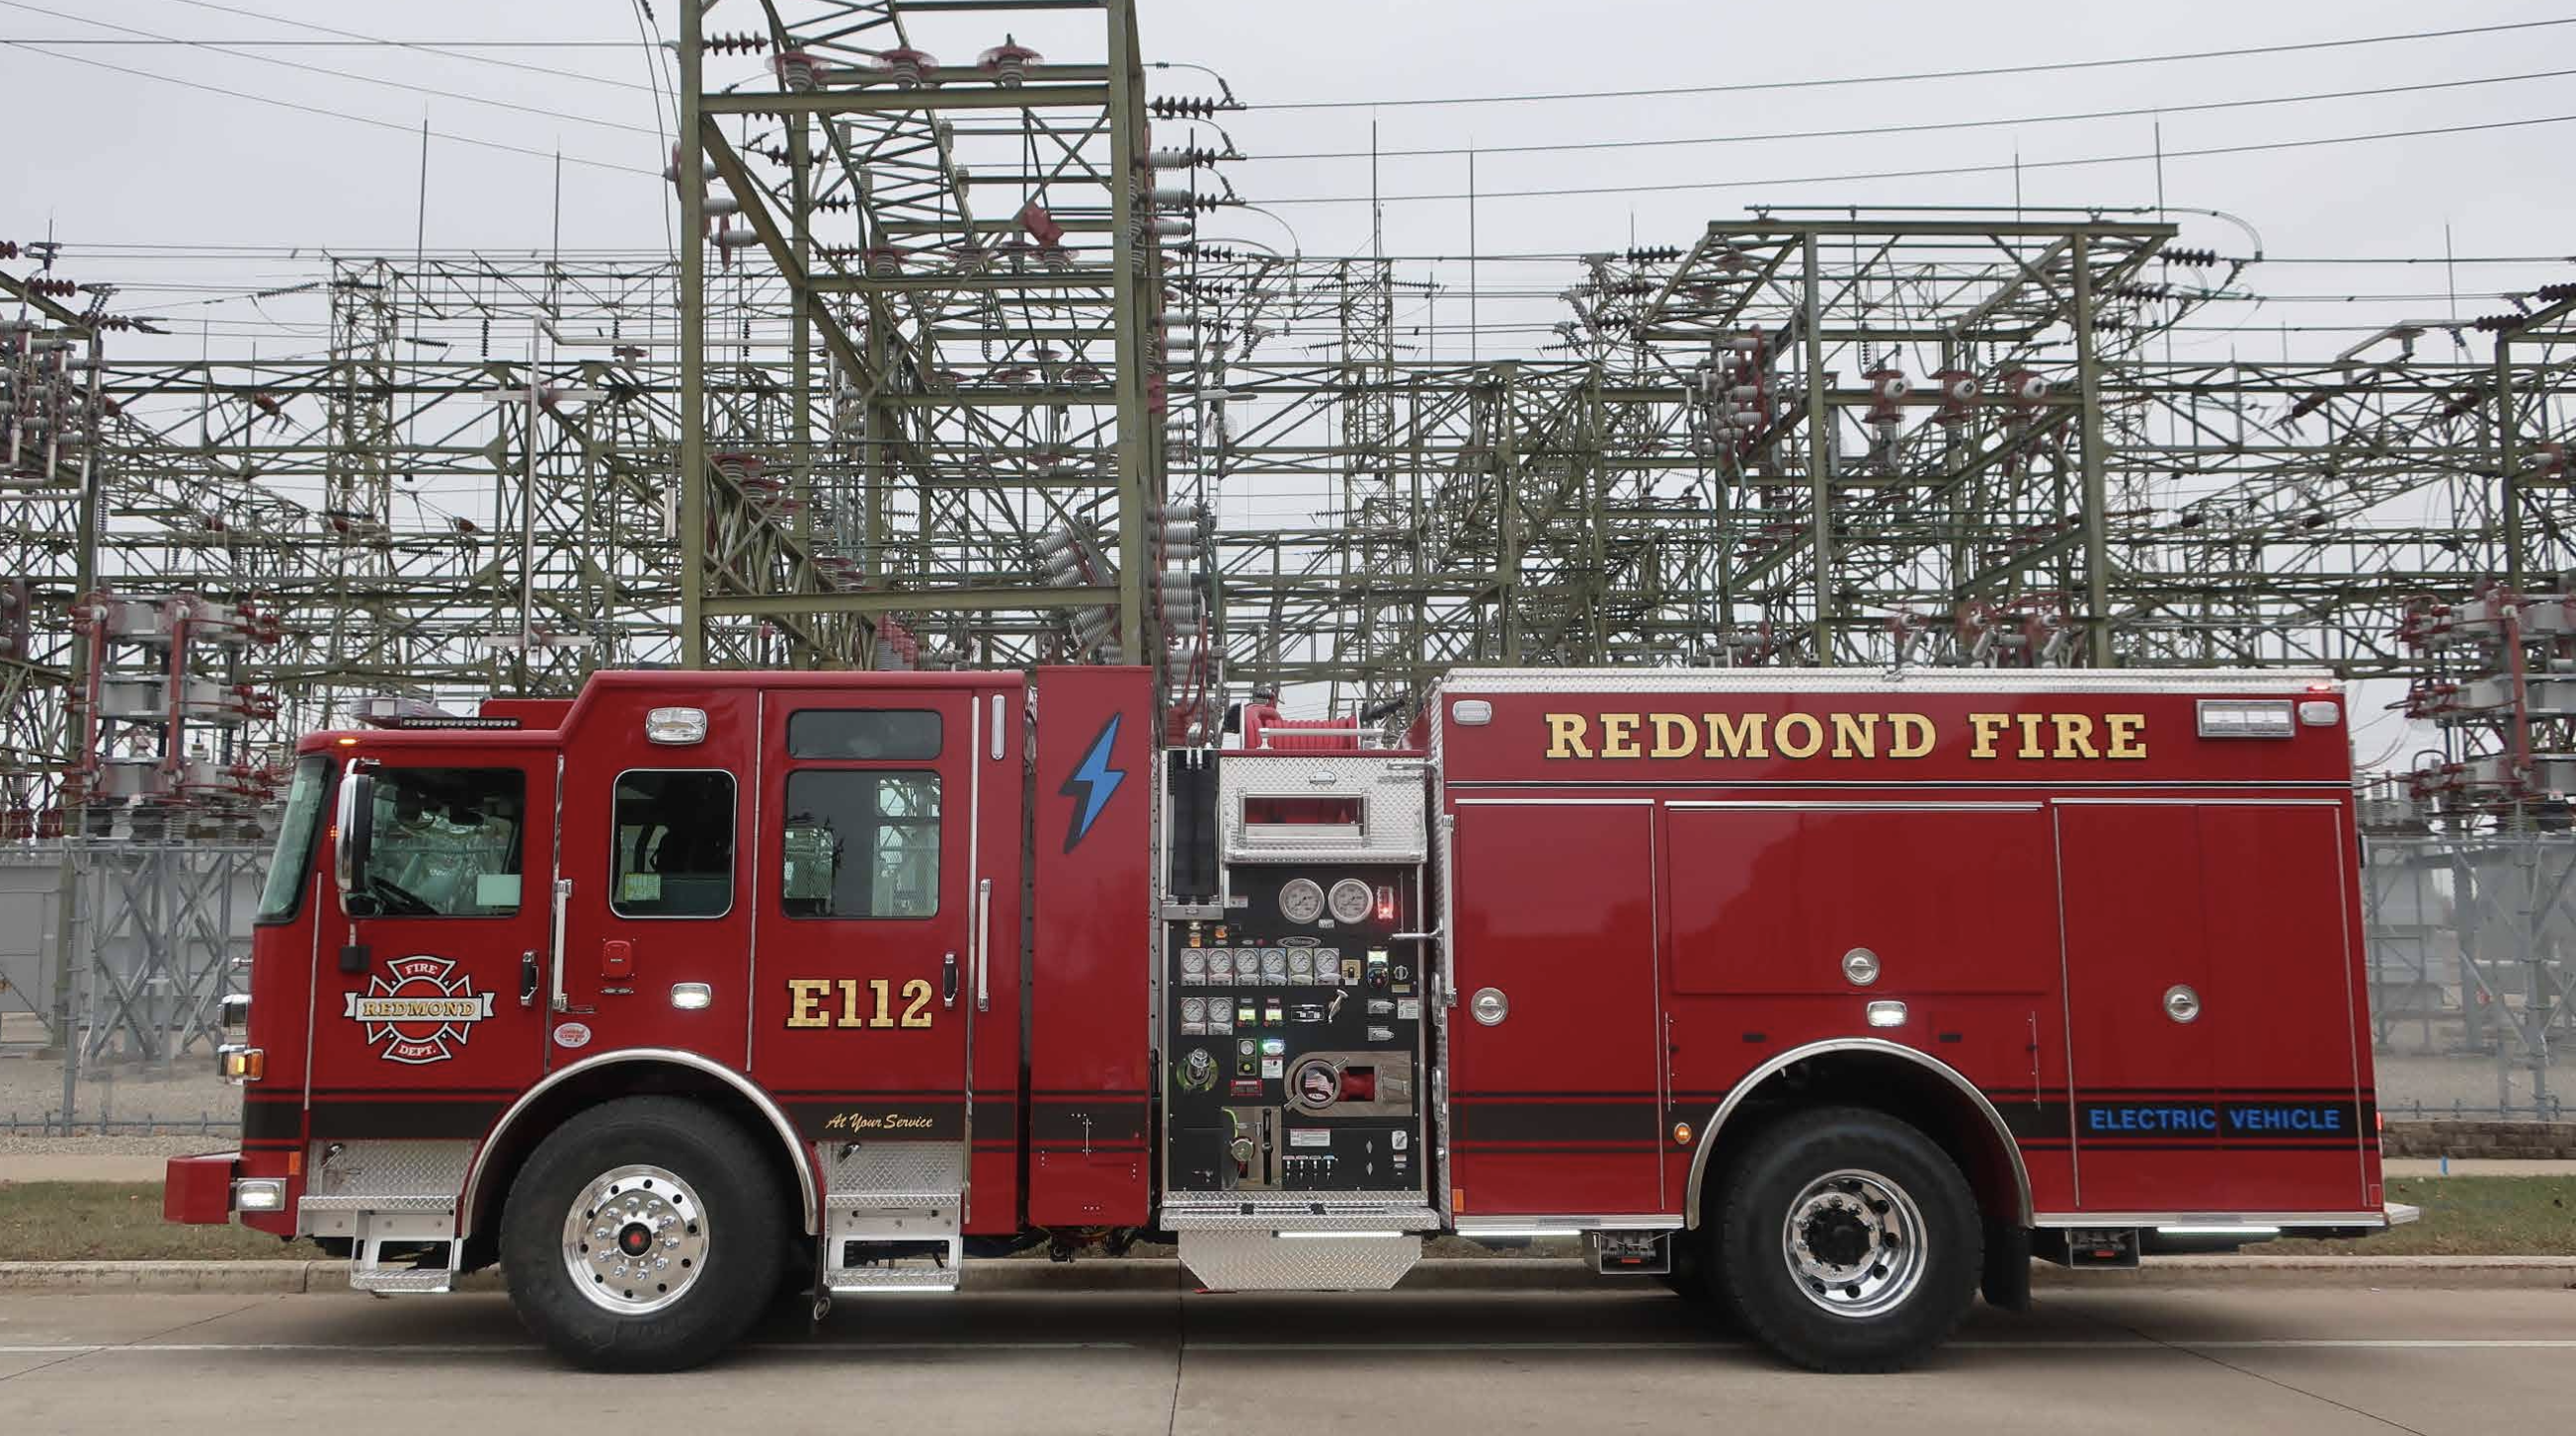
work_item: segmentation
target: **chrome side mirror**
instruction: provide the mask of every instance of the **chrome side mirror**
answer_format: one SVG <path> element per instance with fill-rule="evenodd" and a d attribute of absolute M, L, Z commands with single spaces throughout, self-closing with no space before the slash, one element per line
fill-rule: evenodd
<path fill-rule="evenodd" d="M 346 766 L 338 792 L 333 831 L 333 875 L 343 915 L 353 917 L 374 916 L 375 904 L 359 887 L 370 854 L 374 779 L 360 770 L 357 759 Z"/>

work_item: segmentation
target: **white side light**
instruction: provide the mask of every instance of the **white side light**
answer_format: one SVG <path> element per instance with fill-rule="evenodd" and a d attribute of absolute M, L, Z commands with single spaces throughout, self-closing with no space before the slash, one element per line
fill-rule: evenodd
<path fill-rule="evenodd" d="M 671 989 L 670 999 L 673 1007 L 682 1010 L 704 1010 L 711 1006 L 712 997 L 710 984 L 693 982 L 676 984 Z"/>
<path fill-rule="evenodd" d="M 2298 715 L 2301 723 L 2308 726 L 2331 726 L 2338 720 L 2339 708 L 2335 702 L 2328 700 L 2306 700 L 2298 704 Z"/>
<path fill-rule="evenodd" d="M 1492 705 L 1489 701 L 1481 699 L 1459 699 L 1451 705 L 1451 718 L 1461 726 L 1480 726 L 1490 723 L 1493 715 Z"/>
<path fill-rule="evenodd" d="M 244 1179 L 236 1182 L 234 1190 L 234 1205 L 236 1210 L 247 1212 L 269 1212 L 282 1210 L 285 1202 L 285 1181 L 277 1179 Z"/>
<path fill-rule="evenodd" d="M 678 746 L 695 744 L 704 740 L 708 724 L 707 715 L 704 709 L 684 707 L 665 707 L 649 710 L 646 719 L 646 736 L 653 744 Z"/>
<path fill-rule="evenodd" d="M 1876 1028 L 1892 1028 L 1904 1025 L 1908 1014 L 1907 1006 L 1903 1001 L 1881 1000 L 1868 1003 L 1865 1009 L 1867 1024 Z"/>

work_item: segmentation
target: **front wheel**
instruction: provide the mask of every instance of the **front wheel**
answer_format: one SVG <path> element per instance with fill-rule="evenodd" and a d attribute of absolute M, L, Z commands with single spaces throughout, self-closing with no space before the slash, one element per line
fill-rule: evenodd
<path fill-rule="evenodd" d="M 1717 1276 L 1745 1330 L 1786 1359 L 1815 1370 L 1840 1372 L 1894 1370 L 1909 1364 L 1944 1340 L 1962 1319 L 1977 1289 L 1983 1266 L 1983 1230 L 1973 1193 L 1955 1163 L 1917 1128 L 1865 1109 L 1826 1109 L 1775 1125 L 1757 1138 L 1733 1167 L 1719 1219 Z"/>
<path fill-rule="evenodd" d="M 578 1115 L 542 1142 L 512 1186 L 502 1221 L 501 1257 L 511 1298 L 523 1321 L 550 1349 L 579 1365 L 598 1370 L 677 1370 L 707 1361 L 735 1341 L 760 1314 L 779 1286 L 784 1234 L 783 1203 L 762 1153 L 736 1126 L 696 1103 L 670 1097 L 637 1097 L 611 1102 Z"/>

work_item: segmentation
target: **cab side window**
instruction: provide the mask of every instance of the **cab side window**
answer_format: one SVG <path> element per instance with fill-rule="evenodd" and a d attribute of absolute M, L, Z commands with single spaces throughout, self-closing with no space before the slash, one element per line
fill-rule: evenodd
<path fill-rule="evenodd" d="M 787 780 L 782 906 L 789 916 L 843 918 L 916 918 L 933 916 L 938 911 L 940 780 L 936 773 L 811 769 L 792 773 Z"/>
<path fill-rule="evenodd" d="M 367 860 L 358 878 L 358 894 L 377 917 L 494 917 L 517 913 L 521 898 L 526 775 L 516 768 L 385 768 L 376 771 Z"/>
<path fill-rule="evenodd" d="M 630 918 L 714 918 L 729 912 L 733 902 L 735 781 L 729 772 L 710 770 L 629 771 L 618 778 L 614 799 L 611 907 L 618 916 Z"/>

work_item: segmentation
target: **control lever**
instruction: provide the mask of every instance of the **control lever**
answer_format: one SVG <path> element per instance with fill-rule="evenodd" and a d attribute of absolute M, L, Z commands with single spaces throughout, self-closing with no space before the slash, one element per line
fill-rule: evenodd
<path fill-rule="evenodd" d="M 953 1007 L 957 996 L 959 978 L 957 958 L 954 952 L 945 953 L 943 968 L 942 997 L 943 1007 Z"/>

